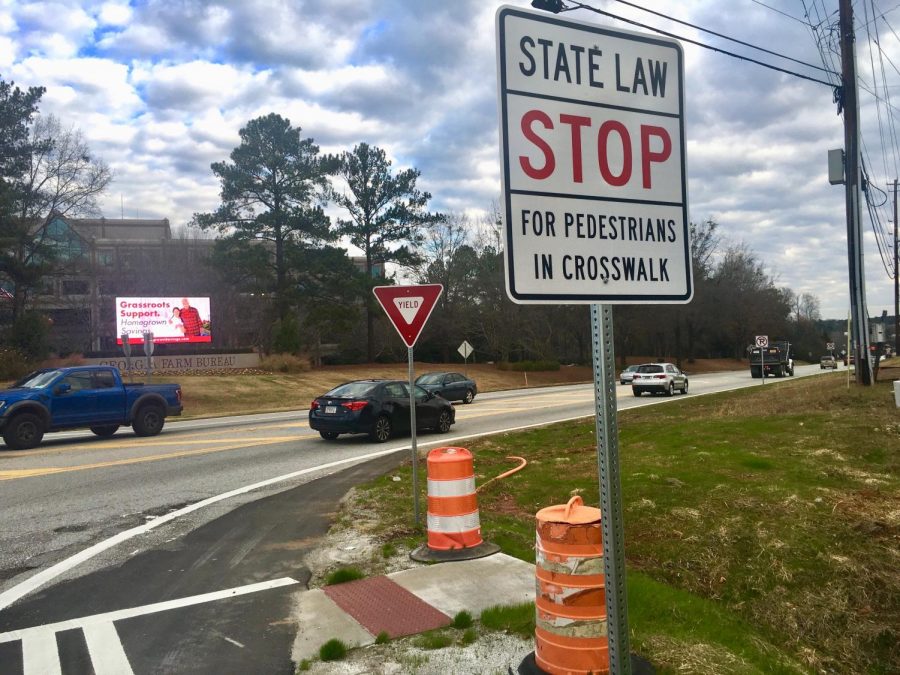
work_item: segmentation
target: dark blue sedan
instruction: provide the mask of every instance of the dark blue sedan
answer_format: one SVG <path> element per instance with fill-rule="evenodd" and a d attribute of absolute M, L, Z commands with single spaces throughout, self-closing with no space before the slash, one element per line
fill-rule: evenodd
<path fill-rule="evenodd" d="M 341 434 L 368 434 L 373 441 L 385 442 L 395 433 L 410 431 L 410 405 L 408 383 L 394 380 L 359 380 L 342 384 L 311 402 L 309 413 L 310 428 L 317 430 L 325 440 L 334 440 Z M 447 400 L 416 386 L 415 390 L 416 430 L 432 429 L 445 434 L 455 421 L 455 410 Z"/>
<path fill-rule="evenodd" d="M 461 401 L 466 404 L 471 403 L 478 392 L 476 382 L 457 372 L 432 372 L 423 374 L 416 379 L 417 385 L 450 401 Z"/>

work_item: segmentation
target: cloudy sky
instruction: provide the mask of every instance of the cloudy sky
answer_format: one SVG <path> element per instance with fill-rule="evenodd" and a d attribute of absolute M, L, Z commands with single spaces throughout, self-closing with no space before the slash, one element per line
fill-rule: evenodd
<path fill-rule="evenodd" d="M 218 204 L 218 184 L 208 167 L 224 159 L 239 142 L 238 131 L 250 119 L 274 111 L 288 118 L 326 152 L 342 152 L 362 141 L 385 148 L 397 168 L 413 166 L 422 172 L 421 186 L 433 193 L 432 209 L 479 216 L 500 199 L 494 14 L 501 3 L 480 0 L 139 0 L 39 2 L 0 0 L 0 77 L 21 86 L 46 86 L 40 110 L 82 130 L 93 151 L 110 165 L 116 177 L 102 204 L 105 217 L 167 217 L 176 228 Z M 692 220 L 714 219 L 727 242 L 747 244 L 781 285 L 819 297 L 823 318 L 845 317 L 849 305 L 843 187 L 828 185 L 826 151 L 843 146 L 843 131 L 831 88 L 721 55 L 685 42 L 685 86 L 690 213 Z M 835 41 L 838 0 L 675 0 L 642 0 L 642 6 L 814 65 L 839 65 Z M 881 191 L 896 177 L 898 166 L 891 93 L 899 97 L 900 13 L 894 0 L 858 0 L 855 4 L 865 152 L 871 183 Z M 822 80 L 834 81 L 827 73 L 748 48 L 612 0 L 594 0 L 587 5 Z M 867 300 L 870 317 L 893 311 L 893 282 L 882 265 L 869 216 L 865 217 Z M 580 8 L 563 16 L 616 28 L 644 30 Z M 891 201 L 878 208 L 889 248 L 892 244 Z M 871 190 L 876 205 L 890 196 Z M 505 4 L 527 7 L 530 2 L 515 0 Z"/>

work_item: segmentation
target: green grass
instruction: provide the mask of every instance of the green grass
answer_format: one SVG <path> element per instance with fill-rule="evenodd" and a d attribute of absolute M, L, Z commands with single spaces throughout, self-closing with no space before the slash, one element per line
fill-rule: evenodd
<path fill-rule="evenodd" d="M 483 627 L 490 630 L 501 631 L 525 638 L 534 637 L 535 621 L 535 607 L 532 602 L 513 605 L 489 607 L 481 612 L 480 621 Z"/>
<path fill-rule="evenodd" d="M 330 573 L 326 578 L 324 585 L 332 585 L 344 583 L 364 578 L 367 575 L 356 567 L 346 567 L 344 568 L 340 568 Z"/>
<path fill-rule="evenodd" d="M 414 644 L 418 647 L 428 650 L 433 650 L 442 649 L 452 645 L 454 641 L 451 635 L 443 631 L 430 631 L 420 635 L 414 639 Z"/>
<path fill-rule="evenodd" d="M 459 612 L 454 616 L 452 624 L 453 628 L 460 629 L 465 629 L 471 627 L 473 624 L 473 616 L 467 611 L 464 610 Z"/>
<path fill-rule="evenodd" d="M 319 655 L 321 660 L 327 662 L 340 660 L 346 657 L 348 648 L 346 644 L 340 640 L 335 638 L 332 638 L 322 645 L 319 650 Z"/>
<path fill-rule="evenodd" d="M 629 410 L 619 414 L 619 447 L 632 644 L 662 672 L 783 673 L 829 671 L 878 675 L 900 671 L 900 576 L 897 572 L 896 545 L 900 532 L 900 415 L 893 402 L 891 383 L 847 388 L 844 376 L 830 374 L 715 395 L 685 397 L 667 404 Z M 476 481 L 479 485 L 510 467 L 509 454 L 527 458 L 527 468 L 487 487 L 478 494 L 483 535 L 511 555 L 533 563 L 535 512 L 580 493 L 587 504 L 598 504 L 597 453 L 592 422 L 563 424 L 478 440 L 468 445 L 475 458 Z M 359 489 L 357 498 L 380 513 L 374 531 L 382 540 L 409 549 L 421 544 L 421 534 L 410 526 L 411 500 L 387 476 Z M 522 612 L 523 636 L 533 631 L 533 607 Z M 393 472 L 409 485 L 409 466 Z M 492 629 L 490 613 L 485 629 L 513 630 L 504 623 Z M 425 504 L 425 480 L 420 503 Z"/>

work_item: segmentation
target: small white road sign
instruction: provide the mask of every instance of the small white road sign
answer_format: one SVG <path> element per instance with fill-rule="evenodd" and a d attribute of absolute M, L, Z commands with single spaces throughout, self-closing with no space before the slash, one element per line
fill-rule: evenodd
<path fill-rule="evenodd" d="M 458 348 L 458 351 L 465 360 L 471 355 L 474 350 L 471 344 L 464 340 Z"/>
<path fill-rule="evenodd" d="M 499 102 L 506 253 L 507 293 L 518 303 L 687 303 L 692 295 L 686 175 L 682 49 L 677 42 L 660 37 L 627 32 L 506 6 L 497 12 Z"/>
<path fill-rule="evenodd" d="M 755 346 L 763 348 L 768 346 L 768 336 L 761 335 L 755 337 Z"/>
<path fill-rule="evenodd" d="M 833 342 L 829 342 L 827 343 L 826 344 L 826 349 L 830 351 L 835 349 L 835 345 Z"/>

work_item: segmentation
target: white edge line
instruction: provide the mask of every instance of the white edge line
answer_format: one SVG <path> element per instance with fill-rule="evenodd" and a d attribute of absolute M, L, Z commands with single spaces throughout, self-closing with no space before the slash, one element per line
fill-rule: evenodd
<path fill-rule="evenodd" d="M 380 457 L 411 448 L 411 444 L 344 459 L 289 473 L 226 492 L 200 501 L 159 517 L 140 526 L 121 532 L 47 568 L 0 594 L 0 612 L 18 600 L 80 564 L 113 547 L 118 544 L 151 531 L 164 524 L 207 506 L 261 488 L 311 473 Z M 451 437 L 419 444 L 423 447 L 469 439 L 519 431 L 582 419 L 595 416 L 589 414 L 492 431 Z M 692 398 L 748 388 L 744 385 L 716 391 L 693 394 Z M 679 399 L 666 398 L 646 405 L 658 404 Z"/>
<path fill-rule="evenodd" d="M 66 630 L 101 624 L 110 624 L 117 621 L 187 606 L 200 604 L 226 598 L 235 597 L 300 583 L 289 577 L 282 578 L 193 596 L 174 599 L 148 605 L 120 610 L 28 628 L 14 630 L 0 635 L 0 643 L 25 639 L 30 635 L 50 631 L 54 633 Z"/>

